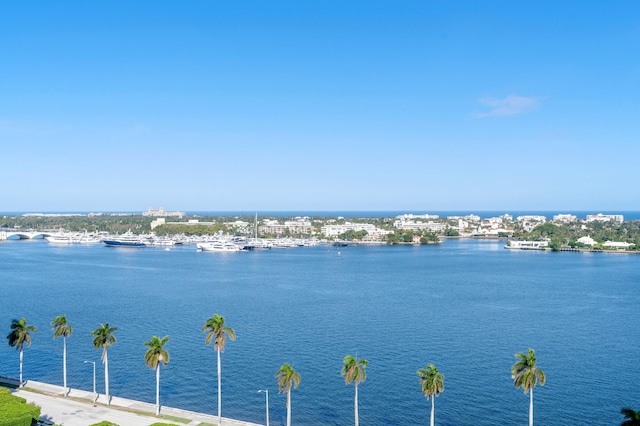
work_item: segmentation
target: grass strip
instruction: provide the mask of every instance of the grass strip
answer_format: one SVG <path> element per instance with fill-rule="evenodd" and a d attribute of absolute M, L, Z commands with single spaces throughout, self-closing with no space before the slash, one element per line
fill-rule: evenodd
<path fill-rule="evenodd" d="M 168 420 L 177 422 L 187 424 L 191 423 L 191 419 L 188 419 L 170 415 L 162 414 L 161 414 L 156 418 L 161 419 Z M 150 417 L 156 417 L 155 413 L 144 411 L 134 410 L 128 409 L 127 411 L 137 414 Z"/>

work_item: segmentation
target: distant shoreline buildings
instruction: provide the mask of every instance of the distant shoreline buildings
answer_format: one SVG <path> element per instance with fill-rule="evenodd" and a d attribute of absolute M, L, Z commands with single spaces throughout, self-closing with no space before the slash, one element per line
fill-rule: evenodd
<path fill-rule="evenodd" d="M 149 207 L 148 211 L 142 213 L 143 216 L 152 217 L 171 217 L 184 218 L 187 213 L 178 211 L 173 212 L 169 211 L 165 211 L 162 206 L 158 210 Z"/>

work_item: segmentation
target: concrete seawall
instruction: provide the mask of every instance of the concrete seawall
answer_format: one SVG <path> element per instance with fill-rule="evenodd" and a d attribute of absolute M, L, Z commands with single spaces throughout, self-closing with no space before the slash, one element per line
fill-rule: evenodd
<path fill-rule="evenodd" d="M 13 389 L 18 383 L 17 379 L 4 377 L 0 377 L 0 386 L 4 385 L 10 388 L 14 394 L 26 399 L 28 403 L 33 403 L 41 407 L 41 419 L 51 424 L 58 424 L 68 426 L 85 426 L 105 420 L 115 423 L 121 426 L 147 426 L 157 422 L 162 422 L 193 426 L 204 424 L 217 425 L 217 416 L 170 407 L 161 406 L 160 417 L 155 417 L 155 404 L 112 396 L 110 406 L 106 405 L 107 401 L 106 395 L 78 389 L 70 389 L 67 397 L 63 387 L 35 381 L 26 381 L 24 387 Z M 223 417 L 221 426 L 260 426 L 259 424 L 231 419 Z M 162 419 L 163 415 L 184 419 L 181 423 L 170 418 Z"/>

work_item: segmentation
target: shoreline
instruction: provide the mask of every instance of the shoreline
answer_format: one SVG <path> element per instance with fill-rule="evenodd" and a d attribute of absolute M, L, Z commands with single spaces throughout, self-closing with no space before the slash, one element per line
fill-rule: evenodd
<path fill-rule="evenodd" d="M 47 383 L 29 380 L 24 382 L 24 387 L 18 388 L 18 379 L 0 376 L 0 386 L 8 389 L 15 395 L 26 399 L 28 403 L 33 403 L 41 407 L 41 419 L 49 424 L 72 426 L 85 426 L 102 421 L 110 421 L 122 426 L 147 426 L 157 422 L 194 426 L 201 425 L 217 425 L 217 416 L 173 407 L 161 406 L 160 417 L 155 416 L 155 404 L 111 395 L 111 405 L 106 404 L 107 398 L 105 394 L 97 393 L 97 399 L 94 404 L 95 394 L 91 391 L 69 388 L 68 396 L 64 397 L 65 391 L 63 387 Z M 261 424 L 222 417 L 221 426 L 261 426 Z"/>
<path fill-rule="evenodd" d="M 619 254 L 637 255 L 640 254 L 640 251 L 636 250 L 632 251 L 626 250 L 596 250 L 580 248 L 576 248 L 555 250 L 555 251 L 551 248 L 547 247 L 538 248 L 522 247 L 513 247 L 505 245 L 504 249 L 512 250 L 535 251 L 540 251 L 558 252 L 589 253 Z"/>

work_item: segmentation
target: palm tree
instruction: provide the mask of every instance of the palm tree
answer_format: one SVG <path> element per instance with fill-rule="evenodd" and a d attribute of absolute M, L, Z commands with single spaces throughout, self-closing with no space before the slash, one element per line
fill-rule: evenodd
<path fill-rule="evenodd" d="M 518 360 L 513 366 L 511 371 L 514 382 L 514 386 L 517 388 L 522 388 L 525 394 L 528 392 L 530 393 L 529 426 L 533 426 L 533 389 L 539 380 L 540 385 L 543 386 L 546 382 L 546 377 L 544 371 L 537 368 L 536 363 L 535 351 L 529 347 L 528 353 L 516 353 L 515 356 Z"/>
<path fill-rule="evenodd" d="M 421 386 L 421 390 L 427 399 L 431 398 L 431 404 L 430 425 L 434 426 L 434 406 L 435 398 L 444 391 L 444 375 L 438 371 L 434 364 L 428 364 L 425 369 L 419 369 L 417 372 Z"/>
<path fill-rule="evenodd" d="M 62 315 L 55 317 L 51 324 L 54 331 L 53 335 L 54 339 L 63 336 L 63 383 L 65 390 L 65 395 L 66 397 L 69 391 L 67 387 L 67 373 L 66 350 L 66 338 L 71 335 L 73 331 L 73 327 L 68 323 L 65 315 Z"/>
<path fill-rule="evenodd" d="M 366 373 L 365 369 L 368 363 L 367 359 L 362 359 L 358 360 L 357 358 L 350 355 L 347 355 L 343 360 L 343 366 L 341 371 L 341 375 L 344 376 L 345 382 L 347 385 L 354 381 L 355 389 L 354 406 L 355 426 L 359 426 L 358 403 L 358 385 L 362 382 L 366 380 Z"/>
<path fill-rule="evenodd" d="M 105 394 L 107 398 L 107 405 L 110 405 L 109 383 L 108 368 L 108 362 L 107 349 L 111 346 L 116 343 L 116 337 L 112 334 L 118 330 L 116 327 L 110 327 L 108 323 L 107 323 L 101 325 L 90 334 L 94 336 L 93 345 L 96 350 L 102 348 L 103 350 L 101 358 L 105 366 Z"/>
<path fill-rule="evenodd" d="M 7 336 L 9 346 L 14 347 L 20 351 L 20 378 L 19 376 L 20 386 L 23 386 L 23 349 L 25 342 L 28 348 L 31 343 L 31 337 L 30 333 L 38 332 L 35 326 L 26 324 L 26 320 L 24 317 L 19 320 L 13 318 L 11 325 L 11 331 Z"/>
<path fill-rule="evenodd" d="M 278 384 L 279 392 L 285 392 L 287 395 L 286 408 L 287 406 L 287 426 L 291 426 L 291 404 L 290 395 L 292 384 L 295 390 L 299 386 L 300 380 L 300 374 L 294 370 L 290 364 L 283 364 L 277 372 L 275 376 L 277 379 Z"/>
<path fill-rule="evenodd" d="M 160 372 L 160 366 L 161 362 L 165 367 L 170 359 L 169 353 L 163 348 L 169 339 L 169 336 L 166 336 L 160 340 L 157 336 L 153 336 L 150 341 L 144 343 L 149 348 L 145 354 L 145 359 L 147 366 L 156 370 L 156 416 L 159 416 L 160 412 L 159 394 Z"/>
<path fill-rule="evenodd" d="M 215 312 L 212 318 L 207 319 L 201 331 L 208 333 L 205 339 L 205 344 L 208 345 L 214 340 L 214 348 L 217 352 L 217 365 L 218 387 L 218 426 L 221 422 L 221 362 L 220 355 L 224 350 L 227 334 L 231 340 L 235 340 L 236 336 L 235 332 L 232 328 L 224 326 L 224 318 Z"/>
<path fill-rule="evenodd" d="M 621 409 L 621 414 L 624 414 L 626 420 L 621 423 L 621 426 L 640 426 L 640 411 L 635 411 L 630 408 L 626 407 Z"/>

